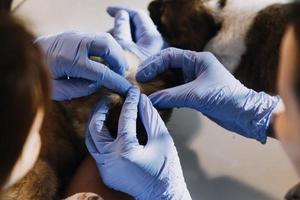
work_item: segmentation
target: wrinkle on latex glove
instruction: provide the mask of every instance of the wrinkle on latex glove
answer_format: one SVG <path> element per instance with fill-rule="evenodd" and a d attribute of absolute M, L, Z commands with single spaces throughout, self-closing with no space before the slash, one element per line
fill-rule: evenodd
<path fill-rule="evenodd" d="M 264 144 L 267 139 L 267 131 L 273 111 L 280 100 L 279 96 L 271 96 L 263 92 L 257 92 L 246 87 L 242 84 L 216 59 L 214 55 L 208 52 L 195 52 L 186 50 L 182 50 L 174 48 L 169 48 L 149 58 L 139 67 L 136 77 L 137 81 L 146 82 L 151 80 L 161 73 L 169 69 L 181 69 L 186 83 L 175 87 L 166 89 L 153 93 L 149 97 L 155 107 L 162 109 L 178 107 L 186 107 L 198 110 L 224 128 L 238 133 L 246 137 L 253 138 Z"/>
<path fill-rule="evenodd" d="M 134 85 L 130 90 L 121 111 L 119 121 L 117 138 L 113 139 L 105 126 L 106 121 L 109 108 L 109 104 L 108 100 L 103 100 L 97 105 L 92 113 L 86 135 L 86 144 L 89 151 L 95 160 L 104 182 L 107 186 L 119 191 L 124 192 L 132 196 L 136 199 L 146 200 L 159 199 L 172 200 L 179 199 L 190 200 L 191 198 L 186 186 L 176 148 L 172 139 L 165 125 L 157 111 L 153 106 L 148 97 L 140 93 L 139 89 Z M 144 146 L 138 144 L 136 124 L 138 113 L 145 128 L 148 136 L 148 143 Z"/>
<path fill-rule="evenodd" d="M 136 55 L 142 60 L 144 60 L 150 56 L 157 53 L 164 48 L 164 40 L 151 19 L 144 11 L 140 10 L 136 10 L 125 7 L 119 6 L 114 6 L 112 7 L 108 7 L 107 10 L 108 14 L 115 18 L 115 25 L 113 31 L 113 35 L 114 37 L 124 49 L 126 49 L 130 51 Z M 134 29 L 131 25 L 131 22 L 134 26 Z"/>

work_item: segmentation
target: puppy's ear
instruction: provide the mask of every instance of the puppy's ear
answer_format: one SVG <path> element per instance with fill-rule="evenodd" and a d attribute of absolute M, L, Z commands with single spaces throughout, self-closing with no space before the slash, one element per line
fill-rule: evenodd
<path fill-rule="evenodd" d="M 174 47 L 198 51 L 201 51 L 209 40 L 216 35 L 221 25 L 216 22 L 213 15 L 210 10 L 205 7 L 202 1 L 196 0 L 155 0 L 150 3 L 148 9 L 150 12 L 150 16 L 169 45 Z"/>
<path fill-rule="evenodd" d="M 194 9 L 194 11 L 192 7 L 189 9 L 185 9 L 185 15 L 179 20 L 173 22 L 178 23 L 178 26 L 171 26 L 178 28 L 172 30 L 171 33 L 173 37 L 171 37 L 174 46 L 181 48 L 197 51 L 202 51 L 209 40 L 215 36 L 219 30 L 221 26 L 214 18 L 212 13 L 204 7 L 199 7 L 198 9 Z"/>
<path fill-rule="evenodd" d="M 161 0 L 155 0 L 151 2 L 148 7 L 148 10 L 150 14 L 150 16 L 153 21 L 158 28 L 161 27 L 162 23 L 161 25 L 161 18 L 163 15 L 163 1 Z M 161 31 L 160 29 L 159 31 Z"/>

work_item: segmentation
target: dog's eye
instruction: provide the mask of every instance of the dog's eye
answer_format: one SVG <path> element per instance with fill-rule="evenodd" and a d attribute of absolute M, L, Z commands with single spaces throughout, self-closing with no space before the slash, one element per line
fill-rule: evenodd
<path fill-rule="evenodd" d="M 219 8 L 224 8 L 226 6 L 227 0 L 219 0 L 219 3 L 218 1 Z"/>

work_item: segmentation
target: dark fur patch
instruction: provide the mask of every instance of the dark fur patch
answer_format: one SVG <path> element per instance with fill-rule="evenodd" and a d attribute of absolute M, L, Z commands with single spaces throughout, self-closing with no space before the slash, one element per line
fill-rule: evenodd
<path fill-rule="evenodd" d="M 57 176 L 55 172 L 47 162 L 41 159 L 35 164 L 33 169 L 21 180 L 12 188 L 8 191 L 4 191 L 4 193 L 0 198 L 4 200 L 42 200 L 53 200 L 60 199 L 56 196 L 57 192 Z"/>
<path fill-rule="evenodd" d="M 196 0 L 176 0 L 168 1 L 160 0 L 156 0 L 151 2 L 148 8 L 151 17 L 154 22 L 157 26 L 159 30 L 170 46 L 177 47 L 177 48 L 194 50 L 198 51 L 203 49 L 206 43 L 213 37 L 214 37 L 220 28 L 220 24 L 215 21 L 212 14 L 205 8 L 202 1 Z"/>
<path fill-rule="evenodd" d="M 289 5 L 276 4 L 268 7 L 258 13 L 246 37 L 246 46 L 247 50 L 242 57 L 241 61 L 234 74 L 240 81 L 248 87 L 258 91 L 264 91 L 273 94 L 277 94 L 277 79 L 279 56 L 279 52 L 281 41 L 285 31 L 288 22 L 287 15 Z"/>
<path fill-rule="evenodd" d="M 219 8 L 224 8 L 226 6 L 227 0 L 219 0 L 218 5 L 219 3 Z"/>

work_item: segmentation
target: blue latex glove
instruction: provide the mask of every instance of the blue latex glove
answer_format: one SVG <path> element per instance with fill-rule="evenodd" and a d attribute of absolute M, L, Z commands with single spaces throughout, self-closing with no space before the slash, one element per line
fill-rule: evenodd
<path fill-rule="evenodd" d="M 86 136 L 86 144 L 90 153 L 96 161 L 102 178 L 106 185 L 116 190 L 124 192 L 138 199 L 144 200 L 165 199 L 163 200 L 178 199 L 189 200 L 191 198 L 187 189 L 181 167 L 176 148 L 170 135 L 165 125 L 160 116 L 149 100 L 144 94 L 140 95 L 138 88 L 134 86 L 129 91 L 120 115 L 118 129 L 118 135 L 116 139 L 113 139 L 104 124 L 109 109 L 107 100 L 103 100 L 96 108 L 92 114 Z M 138 110 L 148 136 L 148 143 L 144 146 L 139 145 L 136 135 L 136 123 Z"/>
<path fill-rule="evenodd" d="M 123 48 L 133 53 L 139 57 L 139 59 L 144 60 L 150 56 L 155 54 L 162 50 L 164 46 L 164 42 L 162 36 L 158 31 L 155 25 L 151 19 L 144 11 L 140 10 L 134 10 L 129 8 L 123 7 L 108 7 L 107 11 L 111 16 L 115 18 L 115 25 L 112 31 L 113 36 L 119 43 Z M 133 24 L 133 27 L 130 25 Z"/>
<path fill-rule="evenodd" d="M 52 77 L 53 85 L 53 90 L 52 98 L 55 100 L 66 100 L 89 95 L 97 90 L 101 86 L 111 89 L 121 94 L 126 94 L 131 84 L 119 75 L 123 75 L 128 67 L 123 51 L 119 44 L 114 40 L 110 34 L 106 33 L 93 34 L 74 32 L 66 32 L 57 34 L 38 38 L 36 42 L 41 48 L 47 57 L 48 63 Z M 110 69 L 105 65 L 90 59 L 90 56 L 101 57 L 106 62 Z"/>
<path fill-rule="evenodd" d="M 273 97 L 263 92 L 258 93 L 253 90 L 247 88 L 237 80 L 234 77 L 211 53 L 205 52 L 199 53 L 191 51 L 170 48 L 163 51 L 159 54 L 148 59 L 140 66 L 136 77 L 138 81 L 145 82 L 154 78 L 159 74 L 168 69 L 176 68 L 182 70 L 184 79 L 186 84 L 157 92 L 151 95 L 150 98 L 155 107 L 160 108 L 186 107 L 196 109 L 226 129 L 236 132 L 250 138 L 254 138 L 262 143 L 266 142 L 267 136 L 266 132 L 269 125 L 271 114 L 279 101 L 279 97 Z"/>

